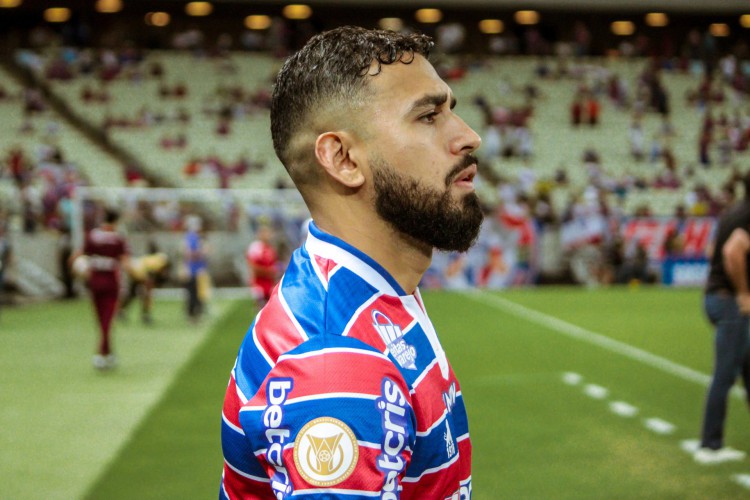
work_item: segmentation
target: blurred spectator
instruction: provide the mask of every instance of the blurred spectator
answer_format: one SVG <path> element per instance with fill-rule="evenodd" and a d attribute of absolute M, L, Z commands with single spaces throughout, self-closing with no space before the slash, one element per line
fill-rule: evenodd
<path fill-rule="evenodd" d="M 12 248 L 7 229 L 7 221 L 3 215 L 0 219 L 0 308 L 2 307 L 5 299 L 5 278 L 10 267 L 12 259 Z"/>

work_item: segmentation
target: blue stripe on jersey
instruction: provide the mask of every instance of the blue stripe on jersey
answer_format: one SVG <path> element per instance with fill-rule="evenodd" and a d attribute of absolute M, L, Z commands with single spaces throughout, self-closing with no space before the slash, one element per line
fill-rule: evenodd
<path fill-rule="evenodd" d="M 308 336 L 312 336 L 320 332 L 324 325 L 326 290 L 318 278 L 313 268 L 310 257 L 303 247 L 293 253 L 291 261 L 282 279 L 280 292 L 293 313 L 295 318 Z"/>
<path fill-rule="evenodd" d="M 229 500 L 229 499 L 226 494 L 225 495 L 223 484 L 223 480 L 221 486 L 220 484 L 219 495 L 219 500 Z"/>
<path fill-rule="evenodd" d="M 247 453 L 249 441 L 230 426 L 222 419 L 222 427 L 221 431 L 222 441 L 222 447 L 225 460 L 234 468 L 244 473 L 259 477 L 267 477 L 267 474 L 253 454 Z"/>
<path fill-rule="evenodd" d="M 416 369 L 402 369 L 401 372 L 409 387 L 412 387 L 417 379 L 424 374 L 425 369 L 436 360 L 435 354 L 429 341 L 424 331 L 419 324 L 415 324 L 409 331 L 404 334 L 403 339 L 404 341 L 415 348 L 417 355 L 415 360 Z M 388 355 L 393 361 L 394 365 L 399 366 L 394 356 L 389 351 Z"/>
<path fill-rule="evenodd" d="M 468 418 L 462 395 L 456 397 L 456 402 L 452 411 L 452 415 L 454 420 L 454 425 L 457 433 L 456 438 L 461 435 L 469 433 L 469 427 Z"/>
<path fill-rule="evenodd" d="M 320 335 L 311 338 L 288 352 L 289 355 L 299 355 L 319 351 L 323 349 L 331 349 L 340 348 L 361 350 L 367 353 L 376 353 L 383 354 L 375 348 L 356 338 L 349 337 L 345 337 L 338 335 Z M 383 359 L 385 363 L 385 358 L 381 358 Z"/>
<path fill-rule="evenodd" d="M 238 359 L 235 369 L 235 381 L 237 386 L 245 397 L 250 398 L 257 392 L 266 376 L 272 367 L 261 353 L 256 347 L 252 337 L 252 333 L 255 323 L 253 323 L 247 333 L 238 353 Z"/>
<path fill-rule="evenodd" d="M 329 285 L 329 293 L 338 297 L 336 307 L 328 309 L 326 331 L 337 335 L 341 335 L 355 312 L 378 291 L 354 273 L 348 269 L 343 268 L 333 276 Z"/>
<path fill-rule="evenodd" d="M 398 283 L 381 265 L 364 253 L 340 239 L 332 235 L 325 233 L 318 228 L 313 221 L 309 225 L 310 233 L 316 238 L 344 249 L 364 262 L 375 270 L 391 285 L 398 295 L 408 295 Z"/>
<path fill-rule="evenodd" d="M 453 456 L 448 457 L 446 437 L 446 421 L 450 428 L 451 438 L 456 444 L 459 437 L 468 433 L 468 420 L 462 396 L 458 395 L 453 408 L 438 425 L 432 428 L 428 435 L 418 437 L 415 451 L 412 457 L 412 461 L 405 476 L 414 478 L 419 477 L 425 470 L 437 467 L 451 460 Z"/>
<path fill-rule="evenodd" d="M 450 426 L 450 435 L 454 443 L 459 436 L 453 423 L 449 413 L 446 418 L 433 428 L 427 436 L 419 436 L 417 440 L 417 445 L 412 455 L 412 460 L 406 471 L 405 477 L 415 478 L 420 476 L 425 470 L 438 467 L 448 462 L 455 457 L 458 450 L 454 448 L 454 455 L 449 456 L 447 449 L 447 426 Z"/>

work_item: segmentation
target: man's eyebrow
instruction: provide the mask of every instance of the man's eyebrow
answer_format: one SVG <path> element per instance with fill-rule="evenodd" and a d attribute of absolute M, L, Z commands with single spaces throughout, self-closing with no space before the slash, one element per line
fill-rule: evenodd
<path fill-rule="evenodd" d="M 441 93 L 439 94 L 430 94 L 426 95 L 415 101 L 411 107 L 412 111 L 417 110 L 423 108 L 434 106 L 440 106 L 444 104 L 448 101 L 448 93 Z M 456 104 L 456 98 L 453 96 L 451 96 L 450 108 L 452 109 Z"/>

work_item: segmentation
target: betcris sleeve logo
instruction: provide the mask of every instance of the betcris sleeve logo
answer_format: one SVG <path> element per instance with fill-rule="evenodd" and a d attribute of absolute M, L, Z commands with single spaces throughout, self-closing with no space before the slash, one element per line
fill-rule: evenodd
<path fill-rule="evenodd" d="M 288 443 L 290 435 L 289 427 L 284 425 L 284 404 L 293 388 L 293 380 L 289 378 L 273 378 L 268 381 L 266 388 L 267 406 L 263 413 L 262 418 L 264 432 L 268 445 L 265 455 L 266 461 L 275 468 L 275 472 L 270 479 L 270 484 L 276 499 L 281 500 L 291 495 L 293 490 L 288 471 L 283 461 L 283 447 Z"/>
<path fill-rule="evenodd" d="M 409 421 L 406 398 L 398 387 L 393 381 L 386 377 L 382 380 L 381 389 L 381 396 L 376 399 L 376 406 L 381 414 L 381 419 L 383 434 L 381 445 L 382 452 L 377 459 L 377 467 L 385 475 L 380 497 L 383 500 L 392 500 L 400 498 L 401 488 L 398 483 L 398 475 L 407 467 L 402 453 L 409 443 L 408 425 Z"/>
<path fill-rule="evenodd" d="M 403 339 L 404 333 L 401 327 L 394 323 L 389 317 L 377 310 L 372 310 L 372 317 L 373 325 L 391 354 L 402 368 L 413 370 L 417 369 L 416 362 L 417 353 L 415 348 Z"/>

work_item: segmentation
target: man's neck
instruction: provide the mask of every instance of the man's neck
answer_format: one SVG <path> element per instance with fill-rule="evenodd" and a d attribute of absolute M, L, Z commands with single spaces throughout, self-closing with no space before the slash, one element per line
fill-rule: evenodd
<path fill-rule="evenodd" d="M 338 213 L 335 217 L 322 214 L 313 214 L 316 225 L 322 230 L 350 244 L 376 261 L 396 280 L 406 293 L 413 293 L 430 265 L 432 257 L 432 248 L 397 231 L 374 213 L 355 214 L 352 210 L 344 213 Z"/>

